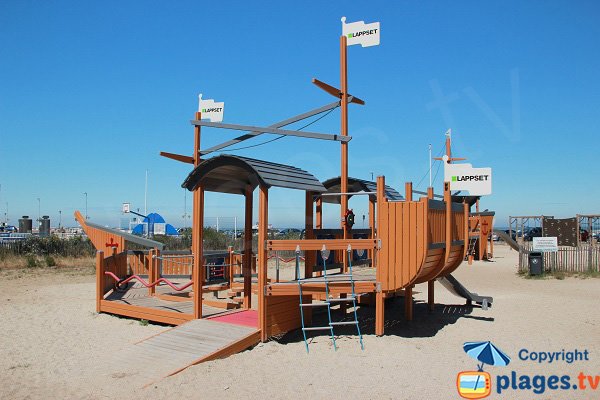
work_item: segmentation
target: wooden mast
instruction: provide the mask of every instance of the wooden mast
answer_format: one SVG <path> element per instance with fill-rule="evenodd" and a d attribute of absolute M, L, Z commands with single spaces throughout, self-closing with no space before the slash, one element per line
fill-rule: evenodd
<path fill-rule="evenodd" d="M 340 38 L 340 78 L 341 100 L 341 136 L 348 136 L 348 95 L 347 72 L 347 37 L 343 34 Z M 348 192 L 348 142 L 341 142 L 341 194 L 340 198 L 341 210 L 341 227 L 343 231 L 343 239 L 349 239 L 350 235 L 350 227 L 345 222 L 345 218 L 348 207 L 348 197 L 346 193 Z M 347 253 L 343 252 L 344 273 L 347 271 L 348 266 Z"/>

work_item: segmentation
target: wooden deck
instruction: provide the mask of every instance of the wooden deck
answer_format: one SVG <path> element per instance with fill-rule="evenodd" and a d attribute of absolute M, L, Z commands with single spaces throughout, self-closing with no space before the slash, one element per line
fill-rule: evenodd
<path fill-rule="evenodd" d="M 136 318 L 145 319 L 150 321 L 178 325 L 182 324 L 193 319 L 194 312 L 192 299 L 184 297 L 175 301 L 168 301 L 155 296 L 149 296 L 148 289 L 139 284 L 135 284 L 122 291 L 113 290 L 107 294 L 105 298 L 101 301 L 101 311 L 104 312 Z M 206 317 L 224 313 L 227 309 L 202 304 L 202 315 Z M 156 287 L 156 295 L 166 295 L 174 291 L 167 285 Z M 184 296 L 189 294 L 189 290 L 180 292 Z"/>
<path fill-rule="evenodd" d="M 190 321 L 135 344 L 116 354 L 112 361 L 111 369 L 123 374 L 139 376 L 140 386 L 146 386 L 163 378 L 177 373 L 193 365 L 203 362 L 226 357 L 244 350 L 258 343 L 260 338 L 260 333 L 256 328 L 235 324 L 231 324 L 208 319 Z"/>
<path fill-rule="evenodd" d="M 353 273 L 354 289 L 355 293 L 369 293 L 379 291 L 380 286 L 376 280 L 376 270 L 372 268 L 362 268 L 360 269 L 355 269 Z M 351 282 L 346 274 L 327 274 L 327 280 L 329 287 L 329 292 L 333 295 L 338 294 L 351 293 L 352 289 Z M 267 285 L 266 296 L 280 296 L 299 295 L 298 281 L 291 281 L 272 283 Z M 319 294 L 325 293 L 325 278 L 321 276 L 302 280 L 302 290 L 304 295 Z"/>

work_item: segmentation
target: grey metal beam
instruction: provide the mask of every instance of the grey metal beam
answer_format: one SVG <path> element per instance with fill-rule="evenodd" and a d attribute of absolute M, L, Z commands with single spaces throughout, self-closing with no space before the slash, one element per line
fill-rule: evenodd
<path fill-rule="evenodd" d="M 269 128 L 280 128 L 305 119 L 331 110 L 339 106 L 341 102 L 337 101 L 298 115 L 289 118 L 270 125 Z M 265 132 L 253 131 L 233 139 L 199 152 L 201 155 L 205 155 L 222 149 L 260 135 Z M 348 96 L 348 104 L 353 100 L 353 96 Z"/>
<path fill-rule="evenodd" d="M 191 123 L 196 126 L 203 126 L 226 129 L 249 131 L 256 131 L 266 133 L 270 133 L 288 136 L 293 136 L 326 140 L 345 142 L 349 142 L 353 137 L 333 134 L 326 134 L 313 132 L 303 131 L 286 130 L 274 128 L 253 126 L 221 123 L 205 121 L 192 120 Z"/>

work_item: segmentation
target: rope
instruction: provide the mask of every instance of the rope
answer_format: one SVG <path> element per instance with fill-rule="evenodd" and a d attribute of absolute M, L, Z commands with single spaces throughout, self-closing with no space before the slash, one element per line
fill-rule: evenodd
<path fill-rule="evenodd" d="M 173 289 L 177 291 L 181 291 L 193 285 L 193 280 L 183 286 L 179 287 L 175 285 L 166 278 L 160 278 L 152 283 L 148 283 L 142 278 L 137 275 L 133 275 L 123 280 L 122 280 L 116 275 L 109 271 L 105 271 L 105 275 L 111 276 L 117 283 L 118 286 L 123 285 L 128 283 L 134 279 L 138 280 L 141 284 L 147 288 L 150 288 L 155 286 L 162 282 L 166 283 L 168 285 Z"/>
<path fill-rule="evenodd" d="M 281 256 L 272 255 L 267 257 L 268 260 L 275 258 L 283 262 L 288 263 L 295 260 L 297 258 L 295 257 L 294 257 L 287 259 L 281 257 Z M 299 259 L 303 261 L 305 261 L 305 257 L 303 256 L 299 256 Z"/>
<path fill-rule="evenodd" d="M 264 142 L 253 145 L 245 146 L 244 147 L 232 148 L 223 149 L 222 151 L 234 151 L 252 148 L 264 145 L 281 139 L 287 136 L 288 135 L 281 135 L 281 136 L 268 140 Z M 299 131 L 313 124 L 322 119 L 328 115 L 336 109 L 339 105 L 324 114 L 314 120 L 303 126 L 297 129 Z"/>
<path fill-rule="evenodd" d="M 423 181 L 427 176 L 430 172 L 431 170 L 429 167 L 426 172 L 423 176 L 415 186 L 415 188 L 417 188 L 418 189 Z M 436 157 L 440 157 L 442 154 L 444 150 L 445 146 L 445 143 L 437 154 Z M 439 163 L 439 160 L 434 160 L 434 162 L 438 161 Z M 433 179 L 432 181 L 432 186 L 433 184 Z M 439 169 L 439 166 L 438 167 Z"/>

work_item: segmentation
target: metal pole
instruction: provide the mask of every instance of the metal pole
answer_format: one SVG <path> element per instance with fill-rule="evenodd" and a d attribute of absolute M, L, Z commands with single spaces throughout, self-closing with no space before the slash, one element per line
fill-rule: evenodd
<path fill-rule="evenodd" d="M 59 229 L 61 228 L 62 216 L 62 212 L 63 211 L 59 210 Z"/>
<path fill-rule="evenodd" d="M 187 208 L 186 204 L 187 196 L 187 192 L 185 188 L 184 189 L 184 206 L 183 223 L 183 229 L 187 228 L 186 227 Z"/>
<path fill-rule="evenodd" d="M 235 216 L 234 219 L 234 241 L 237 237 L 237 216 Z"/>
<path fill-rule="evenodd" d="M 41 200 L 38 196 L 37 201 L 38 199 L 38 223 L 42 222 L 41 221 Z"/>
<path fill-rule="evenodd" d="M 431 175 L 432 169 L 432 146 L 433 145 L 429 144 L 429 183 L 429 187 L 432 187 L 432 173 Z"/>
<path fill-rule="evenodd" d="M 148 178 L 148 171 L 146 168 L 145 175 L 145 184 L 144 203 L 144 214 L 147 215 L 147 196 Z"/>
<path fill-rule="evenodd" d="M 88 193 L 86 192 L 82 193 L 85 195 L 85 218 L 87 221 L 88 217 Z"/>

